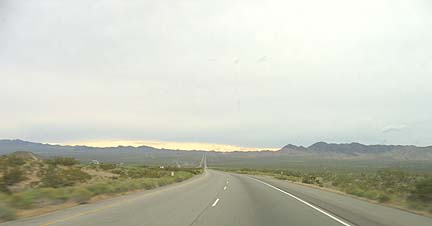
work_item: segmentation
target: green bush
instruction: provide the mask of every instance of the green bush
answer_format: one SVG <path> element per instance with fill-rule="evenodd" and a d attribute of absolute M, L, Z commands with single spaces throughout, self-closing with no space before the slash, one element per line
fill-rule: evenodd
<path fill-rule="evenodd" d="M 15 168 L 10 169 L 5 172 L 2 179 L 2 183 L 3 183 L 8 186 L 13 185 L 24 180 L 25 180 L 24 172 L 18 168 L 15 167 Z"/>
<path fill-rule="evenodd" d="M 164 176 L 168 176 L 170 173 L 171 172 L 164 169 L 154 168 L 141 168 L 135 167 L 133 168 L 129 168 L 127 171 L 126 175 L 130 178 L 136 179 L 141 178 L 159 178 Z"/>
<path fill-rule="evenodd" d="M 144 181 L 146 182 L 142 183 L 142 187 L 140 188 L 148 189 L 152 189 L 157 187 L 160 185 L 157 182 L 153 181 Z M 161 186 L 165 185 L 162 182 Z"/>
<path fill-rule="evenodd" d="M 100 165 L 99 163 L 99 167 L 104 170 L 109 170 L 114 169 L 116 168 L 116 164 L 110 163 L 101 163 Z"/>
<path fill-rule="evenodd" d="M 75 192 L 76 189 L 68 188 L 69 189 L 63 188 L 37 188 L 35 189 L 27 190 L 19 193 L 13 194 L 10 199 L 9 203 L 14 207 L 18 209 L 31 209 L 53 204 L 60 204 L 72 199 L 74 197 L 78 198 L 76 200 L 78 202 L 84 201 L 85 194 L 79 192 Z"/>
<path fill-rule="evenodd" d="M 80 163 L 79 162 L 79 161 L 73 158 L 65 157 L 56 157 L 52 159 L 45 160 L 47 164 L 54 165 L 72 166 Z"/>
<path fill-rule="evenodd" d="M 415 184 L 415 188 L 412 192 L 412 196 L 413 198 L 423 202 L 431 202 L 432 200 L 432 178 L 428 178 L 430 179 L 425 179 L 420 181 Z"/>
<path fill-rule="evenodd" d="M 390 197 L 384 194 L 380 194 L 379 196 L 378 194 L 377 200 L 380 202 L 386 202 L 390 201 Z"/>
<path fill-rule="evenodd" d="M 71 186 L 77 183 L 81 183 L 91 179 L 90 175 L 84 172 L 79 169 L 71 168 L 73 169 L 66 169 L 50 168 L 46 174 L 42 179 L 41 181 L 42 181 L 43 186 L 48 187 L 58 188 L 60 187 Z"/>
<path fill-rule="evenodd" d="M 8 221 L 16 219 L 15 210 L 9 207 L 4 203 L 1 203 L 0 201 L 0 222 L 3 221 Z"/>
<path fill-rule="evenodd" d="M 15 194 L 12 196 L 10 204 L 11 203 L 15 208 L 22 209 L 29 209 L 35 207 L 36 199 L 38 198 L 38 194 L 32 191 L 26 191 L 26 192 Z"/>
<path fill-rule="evenodd" d="M 104 182 L 100 182 L 102 183 L 91 184 L 86 186 L 86 189 L 92 193 L 92 194 L 97 195 L 113 193 L 114 191 L 114 190 L 111 184 Z"/>
<path fill-rule="evenodd" d="M 306 176 L 302 178 L 302 183 L 311 184 L 317 183 L 316 182 L 316 177 L 312 176 Z"/>
<path fill-rule="evenodd" d="M 52 202 L 50 203 L 57 204 L 65 202 L 70 199 L 71 195 L 71 190 L 66 188 L 42 188 L 41 190 L 46 198 Z"/>
<path fill-rule="evenodd" d="M 8 155 L 5 160 L 5 164 L 12 167 L 17 166 L 19 166 L 25 164 L 25 160 L 22 158 L 12 155 Z"/>
<path fill-rule="evenodd" d="M 3 181 L 1 177 L 0 180 L 0 193 L 5 193 L 9 194 L 10 192 L 10 191 L 7 186 Z"/>
<path fill-rule="evenodd" d="M 34 189 L 18 193 L 11 196 L 9 203 L 14 207 L 18 209 L 27 209 L 36 208 L 48 205 L 55 204 L 59 204 L 63 203 L 67 201 L 73 201 L 81 204 L 86 202 L 95 194 L 90 191 L 84 187 L 71 187 L 69 188 L 42 188 Z"/>
<path fill-rule="evenodd" d="M 123 168 L 116 168 L 112 170 L 111 169 L 111 173 L 116 174 L 118 174 L 120 178 L 128 178 L 127 170 L 126 170 Z"/>
<path fill-rule="evenodd" d="M 80 204 L 83 204 L 87 202 L 93 195 L 93 193 L 88 190 L 84 188 L 78 188 L 74 190 L 73 191 L 71 195 L 71 200 L 76 202 Z"/>

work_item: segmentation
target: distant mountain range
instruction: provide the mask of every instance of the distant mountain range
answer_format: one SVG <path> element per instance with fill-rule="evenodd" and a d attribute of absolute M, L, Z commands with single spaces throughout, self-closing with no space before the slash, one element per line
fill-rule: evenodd
<path fill-rule="evenodd" d="M 411 145 L 366 145 L 358 143 L 344 143 L 340 144 L 321 142 L 316 143 L 308 147 L 298 146 L 289 144 L 277 151 L 243 152 L 238 151 L 232 152 L 226 152 L 204 151 L 200 150 L 194 151 L 159 149 L 147 146 L 134 147 L 130 146 L 123 146 L 103 148 L 82 146 L 55 145 L 24 141 L 17 139 L 15 140 L 0 140 L 0 155 L 20 151 L 28 151 L 44 157 L 61 156 L 67 156 L 76 158 L 82 161 L 89 161 L 96 159 L 100 161 L 121 162 L 132 162 L 148 164 L 165 164 L 190 165 L 199 164 L 204 153 L 208 156 L 210 161 L 215 163 L 228 162 L 241 159 L 247 161 L 251 159 L 266 159 L 273 158 L 294 159 L 298 158 L 321 159 L 352 160 L 394 160 L 398 161 L 411 160 L 432 160 L 432 146 L 424 147 L 419 147 Z"/>
<path fill-rule="evenodd" d="M 358 143 L 345 143 L 339 144 L 322 142 L 318 142 L 308 147 L 298 146 L 289 144 L 283 147 L 280 152 L 291 155 L 310 156 L 320 156 L 324 158 L 351 159 L 377 159 L 382 158 L 398 160 L 432 160 L 432 146 L 423 147 L 419 147 L 412 145 L 366 145 Z"/>
<path fill-rule="evenodd" d="M 96 147 L 61 145 L 56 145 L 31 142 L 16 139 L 14 140 L 0 140 L 0 155 L 6 154 L 18 151 L 27 151 L 45 157 L 63 156 L 68 157 L 72 157 L 84 161 L 98 160 L 104 162 L 122 162 L 135 163 L 173 165 L 186 165 L 195 164 L 201 160 L 202 156 L 202 152 L 183 151 L 164 149 L 157 149 L 152 147 L 146 146 L 135 147 L 131 146 L 123 146 L 102 148 Z"/>

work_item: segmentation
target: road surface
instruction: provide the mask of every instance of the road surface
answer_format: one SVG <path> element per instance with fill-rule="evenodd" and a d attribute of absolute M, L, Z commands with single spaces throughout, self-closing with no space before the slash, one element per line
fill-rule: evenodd
<path fill-rule="evenodd" d="M 349 197 L 325 191 L 267 178 L 254 178 L 250 176 L 207 170 L 205 174 L 184 182 L 149 191 L 141 192 L 115 198 L 95 203 L 78 206 L 41 216 L 0 224 L 0 226 L 147 226 L 204 226 L 222 225 L 231 226 L 307 226 L 311 225 L 328 226 L 385 226 L 432 226 L 432 219 L 395 209 L 373 204 Z"/>

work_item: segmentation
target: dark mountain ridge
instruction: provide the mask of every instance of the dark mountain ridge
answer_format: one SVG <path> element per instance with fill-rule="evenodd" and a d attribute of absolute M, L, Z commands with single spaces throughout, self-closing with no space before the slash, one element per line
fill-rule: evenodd
<path fill-rule="evenodd" d="M 190 165 L 200 161 L 203 154 L 221 161 L 234 158 L 264 158 L 279 157 L 290 158 L 301 157 L 325 159 L 374 159 L 397 160 L 432 160 L 432 146 L 423 147 L 419 147 L 411 145 L 366 145 L 358 143 L 344 143 L 338 144 L 334 143 L 318 142 L 308 147 L 298 146 L 291 144 L 286 145 L 278 151 L 269 151 L 264 150 L 259 152 L 253 151 L 246 152 L 240 151 L 228 152 L 206 151 L 200 150 L 192 151 L 165 149 L 159 149 L 148 146 L 141 146 L 137 147 L 129 146 L 105 147 L 106 148 L 84 146 L 56 145 L 25 141 L 17 139 L 15 140 L 0 140 L 0 155 L 20 151 L 28 151 L 43 157 L 62 156 L 67 156 L 76 158 L 82 161 L 89 161 L 96 159 L 100 161 L 121 162 L 142 162 L 146 164 L 171 164 Z"/>

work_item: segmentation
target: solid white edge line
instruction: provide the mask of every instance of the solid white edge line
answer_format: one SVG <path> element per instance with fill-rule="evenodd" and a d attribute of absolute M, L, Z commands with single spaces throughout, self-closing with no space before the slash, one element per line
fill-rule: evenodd
<path fill-rule="evenodd" d="M 216 199 L 214 203 L 213 202 L 212 207 L 215 207 L 219 201 L 219 197 L 218 199 Z"/>
<path fill-rule="evenodd" d="M 272 185 L 252 177 L 250 178 L 253 179 L 270 187 L 287 195 L 291 197 L 316 210 L 323 214 L 340 223 L 343 225 L 348 226 L 355 226 L 350 224 L 349 224 L 334 216 L 319 208 L 301 199 L 294 195 L 287 192 Z"/>

